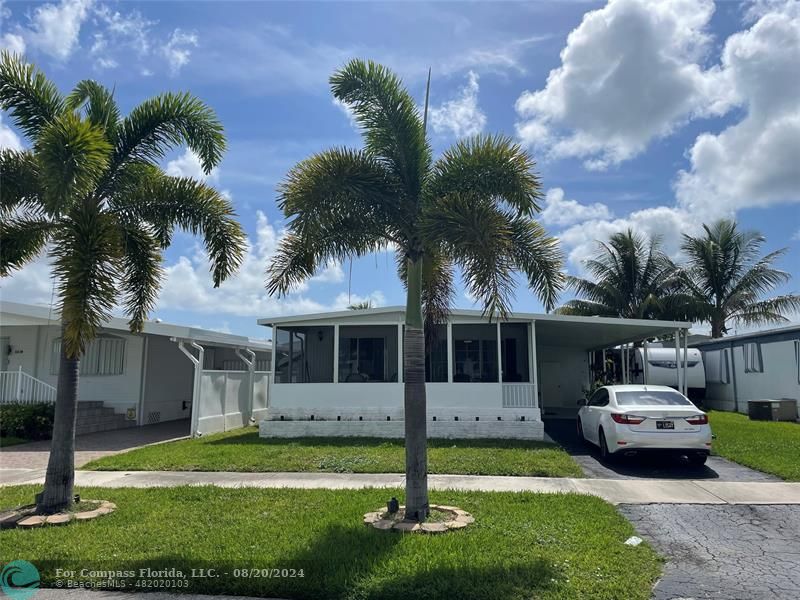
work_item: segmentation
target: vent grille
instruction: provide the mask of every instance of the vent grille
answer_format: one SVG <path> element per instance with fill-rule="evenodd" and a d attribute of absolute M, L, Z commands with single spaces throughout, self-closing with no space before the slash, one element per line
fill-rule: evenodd
<path fill-rule="evenodd" d="M 147 422 L 149 424 L 154 424 L 160 422 L 160 420 L 161 416 L 160 411 L 152 411 L 148 413 Z"/>

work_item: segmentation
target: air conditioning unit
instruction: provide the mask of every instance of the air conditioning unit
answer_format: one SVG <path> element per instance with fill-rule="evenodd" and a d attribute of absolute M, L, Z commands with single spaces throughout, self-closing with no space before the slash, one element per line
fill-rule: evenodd
<path fill-rule="evenodd" d="M 784 398 L 775 400 L 765 399 L 748 401 L 748 412 L 750 420 L 787 421 L 796 421 L 798 417 L 797 400 Z"/>

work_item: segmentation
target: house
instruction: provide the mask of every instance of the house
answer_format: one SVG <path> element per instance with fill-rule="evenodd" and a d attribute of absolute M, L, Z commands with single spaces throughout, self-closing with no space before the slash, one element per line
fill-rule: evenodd
<path fill-rule="evenodd" d="M 152 321 L 146 322 L 142 334 L 131 334 L 126 319 L 112 318 L 99 329 L 97 337 L 88 347 L 80 362 L 77 434 L 180 420 L 185 420 L 186 434 L 201 434 L 233 428 L 261 418 L 266 408 L 269 380 L 267 371 L 271 356 L 271 345 L 240 336 Z M 46 307 L 0 301 L 0 402 L 54 402 L 58 374 L 61 333 L 59 315 Z"/>
<path fill-rule="evenodd" d="M 437 326 L 426 360 L 428 430 L 430 437 L 469 438 L 507 437 L 533 439 L 543 438 L 543 417 L 574 417 L 585 391 L 597 377 L 593 370 L 604 367 L 604 349 L 623 347 L 627 356 L 633 356 L 629 344 L 668 334 L 677 334 L 680 343 L 691 323 L 663 321 L 516 313 L 505 321 L 489 320 L 478 311 L 454 309 L 447 323 Z M 402 355 L 404 312 L 402 306 L 262 319 L 257 323 L 272 328 L 274 378 L 265 420 L 260 423 L 260 435 L 280 437 L 337 435 L 403 437 L 403 382 Z M 632 382 L 631 370 L 622 368 L 621 379 Z M 685 386 L 685 364 L 681 365 L 682 382 Z"/>
<path fill-rule="evenodd" d="M 789 399 L 800 400 L 800 325 L 789 326 L 698 342 L 693 345 L 702 352 L 706 375 L 706 406 L 716 409 L 748 413 L 748 400 L 769 399 Z"/>

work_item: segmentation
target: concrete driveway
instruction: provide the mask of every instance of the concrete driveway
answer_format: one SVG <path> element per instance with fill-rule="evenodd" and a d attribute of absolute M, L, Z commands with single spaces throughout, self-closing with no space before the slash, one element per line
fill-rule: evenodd
<path fill-rule="evenodd" d="M 586 477 L 604 479 L 675 479 L 733 481 L 743 482 L 756 481 L 780 481 L 777 477 L 747 468 L 718 456 L 710 456 L 705 466 L 692 466 L 684 459 L 672 456 L 649 455 L 638 457 L 622 457 L 617 460 L 605 463 L 600 460 L 599 449 L 592 444 L 580 442 L 577 437 L 575 420 L 565 419 L 545 419 L 545 433 L 550 439 L 563 447 L 582 468 Z"/>
<path fill-rule="evenodd" d="M 80 435 L 76 437 L 75 467 L 77 468 L 97 458 L 123 452 L 146 445 L 177 439 L 188 436 L 189 420 L 179 420 L 138 427 Z M 46 440 L 17 445 L 0 449 L 0 470 L 13 469 L 46 469 L 50 450 L 50 441 Z"/>

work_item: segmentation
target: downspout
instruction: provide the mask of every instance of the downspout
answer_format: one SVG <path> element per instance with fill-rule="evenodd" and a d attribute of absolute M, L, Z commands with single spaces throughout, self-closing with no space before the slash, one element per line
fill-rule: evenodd
<path fill-rule="evenodd" d="M 143 418 L 147 379 L 147 367 L 149 359 L 149 336 L 145 335 L 143 337 L 141 377 L 140 378 L 140 391 L 136 417 L 137 421 L 137 425 L 143 425 Z"/>
<path fill-rule="evenodd" d="M 236 348 L 235 351 L 236 355 L 247 365 L 248 369 L 249 384 L 248 387 L 248 421 L 251 425 L 255 422 L 253 416 L 254 386 L 254 373 L 256 356 L 254 351 L 248 348 Z M 249 361 L 244 355 L 243 352 L 248 353 L 250 357 Z"/>
<path fill-rule="evenodd" d="M 734 341 L 729 341 L 730 358 L 731 374 L 733 386 L 734 402 L 735 412 L 739 413 L 739 400 L 737 384 L 736 373 L 735 355 L 734 348 Z"/>
<path fill-rule="evenodd" d="M 198 429 L 199 413 L 198 405 L 200 398 L 200 393 L 202 370 L 204 351 L 203 347 L 195 342 L 190 342 L 190 346 L 198 351 L 198 356 L 196 357 L 186 348 L 183 340 L 179 341 L 172 337 L 172 341 L 178 341 L 178 347 L 194 365 L 194 371 L 191 416 L 190 435 L 197 438 L 201 435 Z"/>

